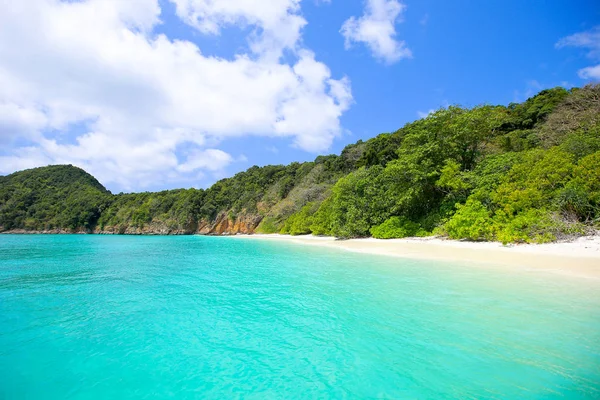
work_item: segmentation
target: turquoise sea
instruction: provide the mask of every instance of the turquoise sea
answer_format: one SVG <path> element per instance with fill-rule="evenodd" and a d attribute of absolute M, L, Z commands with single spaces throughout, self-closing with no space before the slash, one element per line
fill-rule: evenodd
<path fill-rule="evenodd" d="M 557 275 L 537 270 L 475 266 L 390 258 L 266 240 L 219 237 L 143 237 L 76 235 L 1 235 L 0 240 L 0 399 L 233 399 L 237 398 L 260 399 L 600 399 L 600 281 Z"/>

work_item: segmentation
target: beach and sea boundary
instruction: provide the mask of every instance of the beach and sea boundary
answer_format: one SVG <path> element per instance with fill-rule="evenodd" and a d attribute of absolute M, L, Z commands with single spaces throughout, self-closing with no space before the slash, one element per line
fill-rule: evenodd
<path fill-rule="evenodd" d="M 499 265 L 528 268 L 566 275 L 600 280 L 600 235 L 581 237 L 573 241 L 542 244 L 530 244 L 506 245 L 496 242 L 476 242 L 449 240 L 434 237 L 422 238 L 391 239 L 387 240 L 369 238 L 341 240 L 330 237 L 323 237 L 308 235 L 295 236 L 275 234 L 256 234 L 252 235 L 237 235 L 233 237 L 254 240 L 271 240 L 326 247 L 361 253 L 416 259 L 423 259 L 484 265 Z"/>

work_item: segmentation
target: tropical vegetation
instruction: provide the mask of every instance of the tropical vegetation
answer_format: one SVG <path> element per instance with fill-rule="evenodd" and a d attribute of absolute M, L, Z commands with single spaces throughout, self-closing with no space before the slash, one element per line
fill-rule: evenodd
<path fill-rule="evenodd" d="M 230 178 L 221 180 L 206 190 L 174 190 L 162 192 L 112 195 L 94 178 L 78 168 L 67 166 L 51 166 L 19 172 L 0 178 L 0 227 L 5 230 L 80 229 L 90 230 L 107 226 L 134 227 L 156 224 L 192 232 L 198 221 L 215 221 L 219 216 L 234 221 L 245 216 L 257 216 L 256 232 L 325 235 L 347 238 L 372 236 L 385 239 L 412 236 L 443 235 L 454 239 L 495 240 L 505 242 L 544 242 L 586 234 L 600 227 L 600 85 L 589 85 L 582 88 L 545 90 L 523 102 L 502 106 L 483 105 L 471 108 L 448 106 L 395 131 L 347 146 L 340 155 L 319 156 L 312 162 L 260 167 L 255 166 Z"/>

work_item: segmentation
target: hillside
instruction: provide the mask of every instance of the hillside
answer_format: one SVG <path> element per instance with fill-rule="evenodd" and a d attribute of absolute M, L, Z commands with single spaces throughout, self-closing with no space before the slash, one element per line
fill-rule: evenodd
<path fill-rule="evenodd" d="M 68 165 L 55 165 L 22 171 L 0 178 L 0 227 L 5 230 L 19 229 L 30 230 L 40 230 L 55 229 L 72 231 L 81 229 L 88 230 L 93 228 L 105 207 L 109 204 L 112 198 L 112 194 L 92 176 L 82 169 Z"/>
<path fill-rule="evenodd" d="M 340 155 L 319 156 L 312 162 L 276 166 L 254 167 L 216 183 L 207 190 L 176 190 L 153 193 L 111 195 L 94 178 L 77 168 L 69 166 L 52 166 L 19 172 L 0 178 L 0 226 L 5 230 L 81 230 L 109 233 L 171 233 L 184 234 L 280 233 L 331 235 L 343 238 L 372 236 L 386 238 L 438 234 L 473 240 L 499 240 L 505 242 L 543 242 L 584 234 L 598 227 L 600 214 L 600 85 L 590 85 L 583 88 L 545 90 L 522 103 L 505 106 L 480 106 L 469 109 L 453 106 L 439 110 L 398 130 L 347 146 Z"/>

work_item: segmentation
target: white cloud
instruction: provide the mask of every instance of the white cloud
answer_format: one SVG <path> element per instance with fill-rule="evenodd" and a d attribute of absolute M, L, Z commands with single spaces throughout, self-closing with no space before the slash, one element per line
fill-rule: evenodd
<path fill-rule="evenodd" d="M 183 172 L 190 172 L 199 169 L 204 169 L 212 171 L 219 171 L 225 168 L 233 161 L 233 157 L 229 154 L 219 149 L 207 149 L 205 150 L 195 150 L 188 155 L 185 163 L 181 164 L 176 168 Z"/>
<path fill-rule="evenodd" d="M 34 109 L 23 107 L 13 103 L 5 102 L 0 104 L 0 144 L 7 145 L 18 139 L 30 140 L 39 137 L 38 131 L 47 125 L 47 118 L 44 113 Z"/>
<path fill-rule="evenodd" d="M 582 69 L 578 71 L 578 75 L 583 79 L 598 80 L 600 80 L 600 63 L 599 65 L 587 67 Z"/>
<path fill-rule="evenodd" d="M 296 45 L 300 38 L 300 31 L 306 24 L 306 20 L 299 15 L 300 7 L 300 0 L 271 0 L 267 1 L 245 0 L 171 0 L 176 6 L 177 14 L 187 23 L 204 33 L 219 34 L 222 26 L 227 25 L 238 25 L 243 24 L 256 27 L 250 41 L 252 51 L 257 54 L 270 59 L 278 59 L 281 55 L 283 50 L 288 49 L 294 50 Z"/>
<path fill-rule="evenodd" d="M 421 119 L 427 118 L 427 117 L 435 112 L 435 110 L 433 109 L 428 110 L 430 111 L 425 112 L 421 111 L 417 111 L 417 116 Z"/>
<path fill-rule="evenodd" d="M 0 173 L 9 173 L 22 168 L 55 163 L 71 163 L 85 168 L 104 183 L 129 190 L 195 178 L 203 170 L 226 167 L 234 158 L 214 148 L 223 139 L 248 135 L 291 138 L 296 146 L 309 151 L 324 151 L 341 132 L 340 116 L 351 104 L 350 82 L 345 78 L 335 81 L 326 65 L 317 61 L 314 54 L 298 45 L 298 39 L 284 35 L 266 39 L 288 17 L 295 21 L 298 13 L 296 0 L 272 2 L 270 8 L 248 1 L 195 2 L 208 7 L 202 17 L 194 17 L 200 27 L 206 23 L 216 29 L 223 24 L 244 22 L 260 30 L 252 36 L 265 48 L 260 57 L 243 54 L 227 59 L 207 56 L 192 42 L 171 40 L 166 35 L 154 35 L 153 28 L 160 23 L 159 0 L 91 0 L 75 2 L 52 0 L 10 0 L 0 15 L 0 143 L 13 143 L 20 138 L 29 140 L 25 147 L 10 146 L 0 158 Z M 289 45 L 294 47 L 295 61 L 287 64 L 271 56 Z M 63 143 L 59 132 L 68 132 L 74 124 L 87 128 L 69 143 Z M 181 161 L 178 156 L 184 149 L 201 149 L 189 152 L 190 158 Z M 193 160 L 194 155 L 202 156 L 214 164 Z"/>
<path fill-rule="evenodd" d="M 404 41 L 396 39 L 396 23 L 401 22 L 401 15 L 407 7 L 396 0 L 367 0 L 367 2 L 364 15 L 359 18 L 352 17 L 345 22 L 340 31 L 345 38 L 345 44 L 346 48 L 350 48 L 352 44 L 361 42 L 367 45 L 375 57 L 387 63 L 393 63 L 405 58 L 409 58 L 413 55 Z"/>
<path fill-rule="evenodd" d="M 556 44 L 556 48 L 571 47 L 576 47 L 583 48 L 588 50 L 587 56 L 593 60 L 600 60 L 600 26 L 599 26 L 587 31 L 574 34 L 561 39 Z M 579 70 L 578 75 L 583 79 L 600 80 L 600 64 L 588 67 Z"/>

